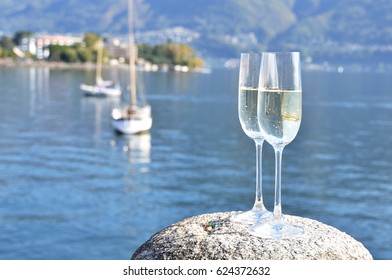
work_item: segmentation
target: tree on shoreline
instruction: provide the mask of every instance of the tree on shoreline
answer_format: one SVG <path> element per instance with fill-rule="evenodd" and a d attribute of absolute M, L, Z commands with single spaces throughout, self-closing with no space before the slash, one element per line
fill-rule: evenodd
<path fill-rule="evenodd" d="M 169 42 L 165 44 L 159 44 L 154 46 L 143 44 L 138 45 L 138 56 L 154 64 L 159 64 L 178 65 L 187 66 L 190 68 L 200 68 L 203 66 L 203 62 L 201 58 L 197 57 L 194 51 L 190 46 L 183 44 L 176 44 Z"/>
<path fill-rule="evenodd" d="M 165 44 L 152 45 L 144 44 L 140 44 L 137 46 L 138 50 L 138 57 L 148 61 L 153 64 L 173 66 L 176 65 L 186 66 L 190 68 L 201 68 L 203 65 L 203 61 L 201 58 L 197 57 L 195 52 L 189 45 L 183 44 L 176 44 L 169 41 Z M 100 48 L 99 42 L 105 39 L 99 35 L 94 33 L 85 33 L 81 43 L 76 43 L 70 46 L 55 44 L 50 45 L 45 48 L 49 51 L 48 61 L 55 62 L 78 63 L 88 63 L 95 62 L 97 58 L 98 48 Z M 4 36 L 0 38 L 0 57 L 16 57 L 13 51 L 14 47 L 22 44 L 24 38 L 29 38 L 33 37 L 33 33 L 28 31 L 19 31 L 11 38 Z M 103 52 L 104 61 L 108 61 L 109 57 L 108 50 L 104 47 Z M 31 54 L 26 52 L 26 56 L 32 59 L 36 58 Z"/>
<path fill-rule="evenodd" d="M 12 51 L 15 45 L 12 38 L 4 36 L 3 35 L 0 39 L 0 58 L 13 57 L 14 57 L 13 52 L 14 51 Z"/>

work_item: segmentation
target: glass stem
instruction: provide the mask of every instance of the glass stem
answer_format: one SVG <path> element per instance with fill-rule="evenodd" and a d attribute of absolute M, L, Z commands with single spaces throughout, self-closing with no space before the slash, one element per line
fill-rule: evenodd
<path fill-rule="evenodd" d="M 281 195 L 281 172 L 282 158 L 283 150 L 284 146 L 277 146 L 279 147 L 274 147 L 275 153 L 275 188 L 274 209 L 274 213 L 273 211 L 274 219 L 277 223 L 278 222 L 282 220 L 282 216 Z"/>
<path fill-rule="evenodd" d="M 256 190 L 255 203 L 253 207 L 253 210 L 266 210 L 263 202 L 262 185 L 262 149 L 264 141 L 264 139 L 254 139 L 256 148 Z"/>

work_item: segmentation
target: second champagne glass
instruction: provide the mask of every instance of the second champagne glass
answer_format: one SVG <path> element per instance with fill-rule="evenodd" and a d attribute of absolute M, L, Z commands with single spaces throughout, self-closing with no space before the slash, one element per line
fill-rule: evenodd
<path fill-rule="evenodd" d="M 285 239 L 297 238 L 303 236 L 305 232 L 303 228 L 287 223 L 282 215 L 281 196 L 281 167 L 283 148 L 295 138 L 299 130 L 302 116 L 302 95 L 300 61 L 300 54 L 297 52 L 280 52 L 278 53 L 263 53 L 262 58 L 259 82 L 258 105 L 258 119 L 261 131 L 263 136 L 268 143 L 272 145 L 275 151 L 275 197 L 273 219 L 267 223 L 258 222 L 248 230 L 253 235 L 266 238 Z"/>
<path fill-rule="evenodd" d="M 247 136 L 254 140 L 256 148 L 256 194 L 254 206 L 251 210 L 241 213 L 233 217 L 234 221 L 250 224 L 254 223 L 259 219 L 269 218 L 272 216 L 270 212 L 266 210 L 263 202 L 262 189 L 262 148 L 264 140 L 259 127 L 257 115 L 258 95 L 258 85 L 261 59 L 261 55 L 253 53 L 242 53 L 240 59 L 239 83 L 238 100 L 238 110 L 241 126 Z"/>

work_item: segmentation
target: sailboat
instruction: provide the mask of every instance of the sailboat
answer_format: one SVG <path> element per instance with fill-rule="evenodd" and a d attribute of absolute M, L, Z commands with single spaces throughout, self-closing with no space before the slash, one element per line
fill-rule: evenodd
<path fill-rule="evenodd" d="M 145 100 L 141 101 L 139 92 L 137 92 L 137 85 L 135 63 L 136 58 L 135 51 L 135 44 L 133 32 L 133 15 L 134 11 L 133 6 L 133 0 L 128 0 L 128 11 L 129 45 L 129 67 L 130 91 L 129 89 L 130 97 L 130 104 L 121 108 L 115 108 L 112 112 L 112 125 L 116 131 L 125 134 L 137 134 L 149 131 L 152 126 L 151 107 Z"/>
<path fill-rule="evenodd" d="M 96 77 L 96 84 L 94 85 L 81 84 L 80 87 L 86 96 L 96 96 L 100 97 L 111 96 L 121 96 L 121 90 L 120 86 L 112 81 L 108 80 L 102 80 L 102 72 L 103 50 L 103 43 L 100 39 L 97 56 Z"/>

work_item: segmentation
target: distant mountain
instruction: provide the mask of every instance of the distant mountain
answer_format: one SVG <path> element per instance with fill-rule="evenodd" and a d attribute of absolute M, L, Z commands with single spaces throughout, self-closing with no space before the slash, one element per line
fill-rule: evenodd
<path fill-rule="evenodd" d="M 134 0 L 137 11 L 137 31 L 145 31 L 180 26 L 200 34 L 197 40 L 191 41 L 197 50 L 208 56 L 237 57 L 240 51 L 250 50 L 257 51 L 269 49 L 282 49 L 299 50 L 317 60 L 341 60 L 354 61 L 375 60 L 379 61 L 392 60 L 392 1 L 385 0 L 243 0 Z M 127 0 L 42 0 L 38 1 L 22 0 L 2 0 L 0 4 L 0 31 L 11 33 L 22 30 L 37 32 L 79 33 L 90 32 L 113 34 L 123 34 L 127 32 Z"/>

